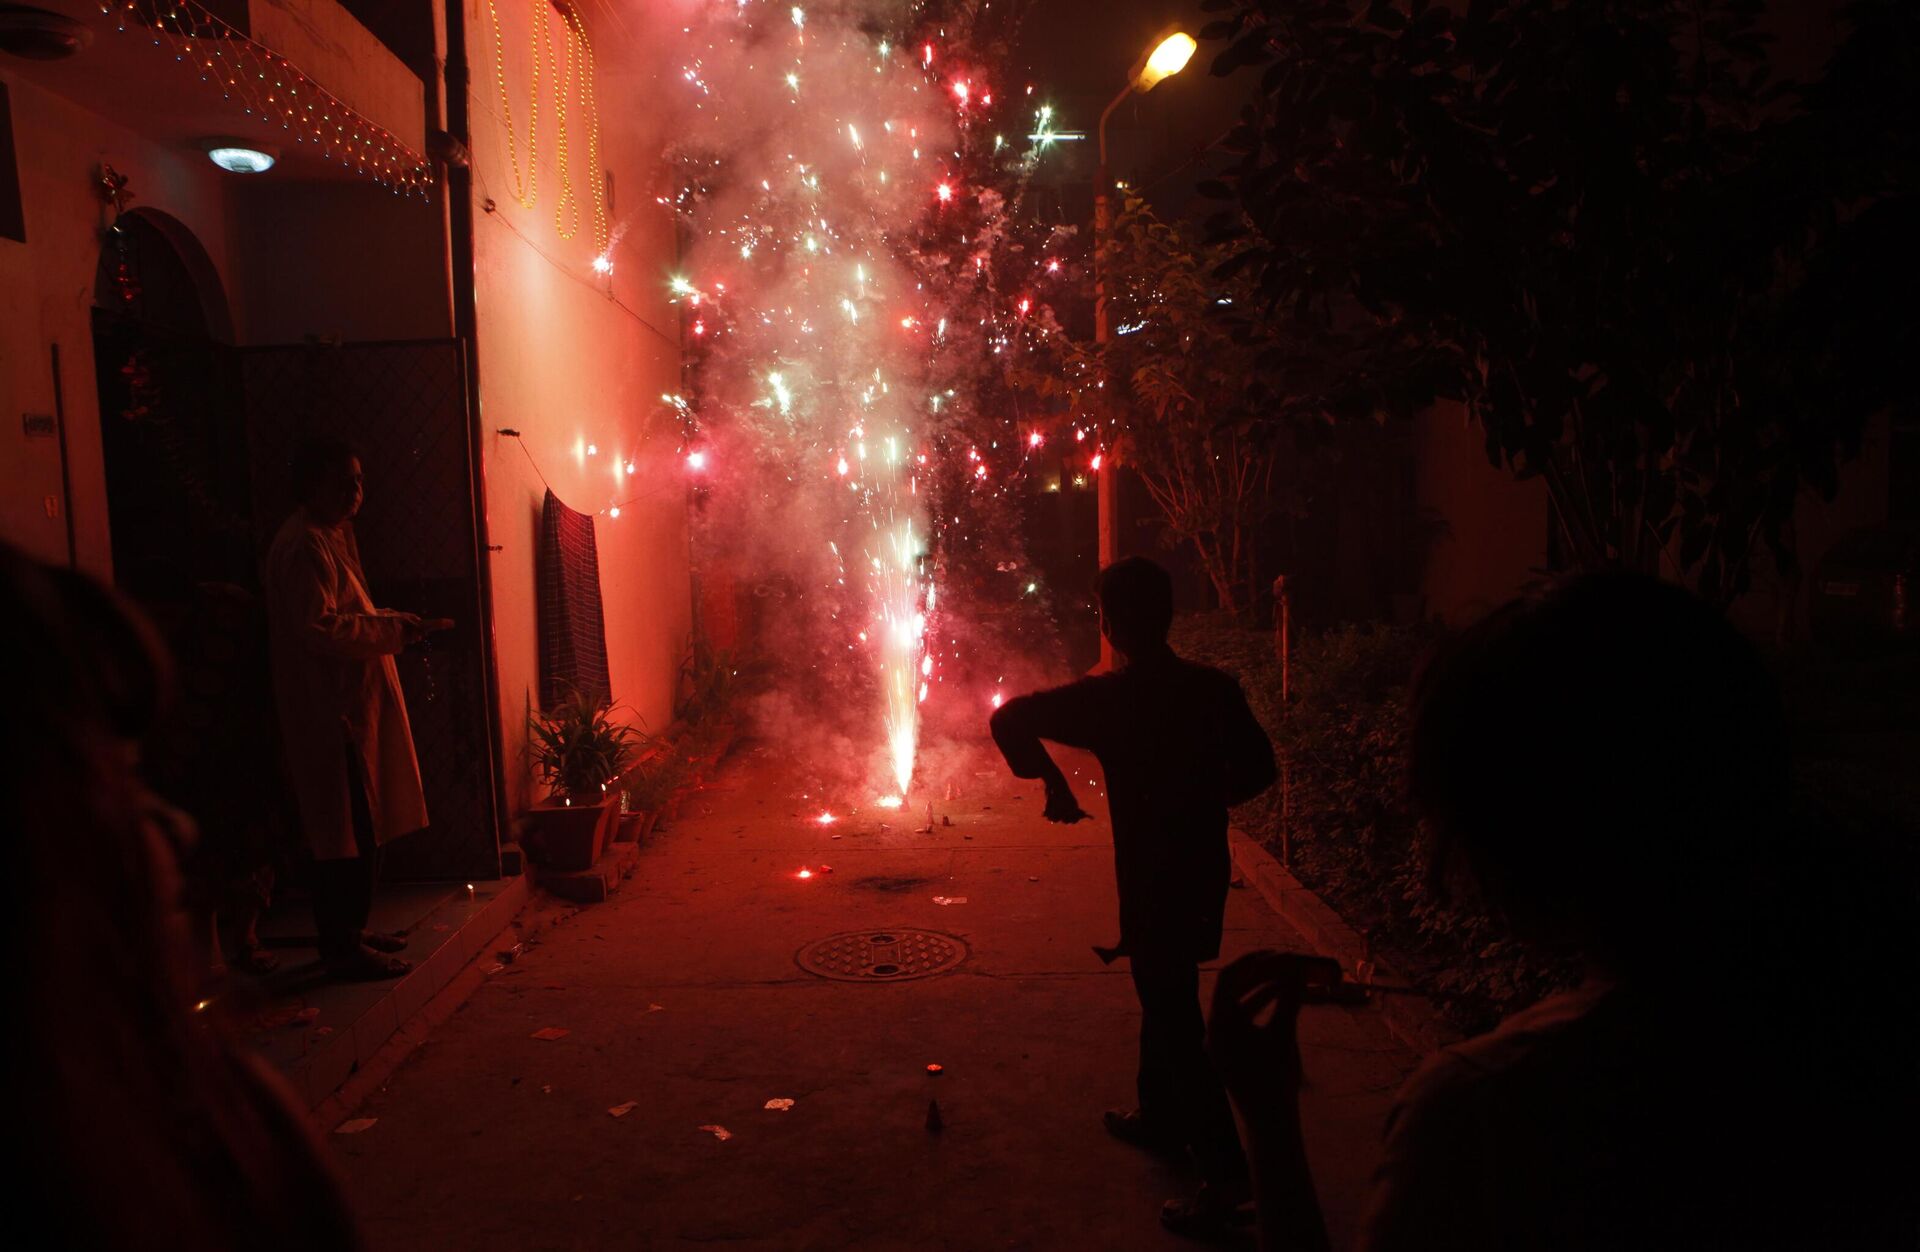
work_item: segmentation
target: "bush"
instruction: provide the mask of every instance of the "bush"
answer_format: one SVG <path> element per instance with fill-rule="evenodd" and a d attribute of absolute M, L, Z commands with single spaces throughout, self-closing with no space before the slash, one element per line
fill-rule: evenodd
<path fill-rule="evenodd" d="M 1437 636 L 1433 626 L 1400 627 L 1375 624 L 1340 627 L 1297 639 L 1292 653 L 1291 703 L 1282 717 L 1279 667 L 1270 633 L 1249 631 L 1217 618 L 1189 618 L 1176 624 L 1173 641 L 1180 654 L 1238 676 L 1254 712 L 1273 739 L 1286 775 L 1286 814 L 1280 786 L 1235 812 L 1236 823 L 1286 861 L 1294 875 L 1326 900 L 1387 959 L 1429 993 L 1459 1029 L 1474 1034 L 1576 978 L 1571 961 L 1520 942 L 1483 911 L 1464 900 L 1444 904 L 1428 892 L 1420 827 L 1407 801 L 1405 779 L 1410 689 L 1416 667 Z"/>
<path fill-rule="evenodd" d="M 687 770 L 686 762 L 675 745 L 662 743 L 652 755 L 638 762 L 627 771 L 623 778 L 628 812 L 656 812 L 664 807 L 686 780 Z"/>

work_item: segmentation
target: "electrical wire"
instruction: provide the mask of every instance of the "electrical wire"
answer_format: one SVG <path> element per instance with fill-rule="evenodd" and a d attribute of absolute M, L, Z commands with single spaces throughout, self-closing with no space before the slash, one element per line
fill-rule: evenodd
<path fill-rule="evenodd" d="M 613 502 L 603 508 L 594 511 L 594 515 L 607 514 L 611 516 L 617 515 L 618 510 L 632 504 L 651 498 L 675 487 L 684 487 L 684 483 L 673 479 L 659 486 Z M 528 447 L 524 437 L 517 429 L 502 427 L 495 430 L 497 435 L 515 440 L 527 461 L 546 490 L 558 498 L 549 481 Z"/>
<path fill-rule="evenodd" d="M 473 173 L 486 203 L 495 207 L 485 210 L 487 216 L 499 221 L 519 240 L 564 276 L 602 296 L 662 341 L 678 350 L 681 345 L 679 338 L 664 331 L 632 308 L 609 290 L 603 290 L 596 281 L 577 272 L 577 267 L 554 257 L 518 227 L 492 194 L 486 177 L 475 165 Z M 470 103 L 474 101 L 474 94 L 469 92 Z"/>

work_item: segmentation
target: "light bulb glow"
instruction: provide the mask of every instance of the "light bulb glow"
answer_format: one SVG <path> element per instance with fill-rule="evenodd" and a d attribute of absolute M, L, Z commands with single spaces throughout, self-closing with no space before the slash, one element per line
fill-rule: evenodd
<path fill-rule="evenodd" d="M 1137 84 L 1140 90 L 1149 90 L 1160 82 L 1184 69 L 1197 49 L 1197 41 L 1186 32 L 1176 32 L 1160 42 L 1148 56 L 1138 77 Z"/>
<path fill-rule="evenodd" d="M 244 174 L 255 174 L 267 172 L 276 164 L 277 158 L 271 152 L 239 146 L 219 146 L 208 150 L 208 158 L 220 168 L 231 173 Z"/>

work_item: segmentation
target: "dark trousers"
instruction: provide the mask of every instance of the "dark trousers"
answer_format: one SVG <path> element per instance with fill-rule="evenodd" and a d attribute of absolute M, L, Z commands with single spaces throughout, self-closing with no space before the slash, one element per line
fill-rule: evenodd
<path fill-rule="evenodd" d="M 349 745 L 347 755 L 352 822 L 358 856 L 314 862 L 313 908 L 321 959 L 329 963 L 350 959 L 358 952 L 369 920 L 378 863 L 378 854 L 363 767 L 357 748 Z"/>
<path fill-rule="evenodd" d="M 1228 1097 L 1204 1049 L 1205 1023 L 1199 1001 L 1198 966 L 1190 960 L 1134 956 L 1129 962 L 1142 1013 L 1138 1081 L 1139 1106 L 1144 1120 L 1185 1141 L 1193 1152 L 1204 1180 L 1225 1189 L 1240 1190 L 1247 1185 L 1248 1171 Z"/>

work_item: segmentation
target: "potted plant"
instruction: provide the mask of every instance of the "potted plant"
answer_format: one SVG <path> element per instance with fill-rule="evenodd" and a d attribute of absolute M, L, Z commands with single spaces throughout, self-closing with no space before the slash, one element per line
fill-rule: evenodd
<path fill-rule="evenodd" d="M 686 764 L 674 745 L 656 741 L 657 748 L 651 755 L 628 770 L 623 781 L 629 816 L 638 816 L 641 820 L 634 838 L 644 838 L 664 818 L 666 810 L 684 780 Z"/>
<path fill-rule="evenodd" d="M 547 869 L 565 871 L 589 870 L 601 855 L 618 814 L 617 793 L 613 789 L 638 750 L 639 732 L 612 720 L 609 702 L 577 693 L 550 712 L 529 715 L 529 745 L 539 779 L 550 789 L 549 798 L 527 814 L 527 847 L 529 855 Z"/>
<path fill-rule="evenodd" d="M 737 657 L 731 651 L 716 649 L 703 637 L 695 636 L 682 663 L 681 696 L 677 714 L 686 727 L 683 741 L 691 770 L 700 774 L 712 768 L 725 754 L 734 739 L 735 727 L 731 712 L 740 666 Z"/>

